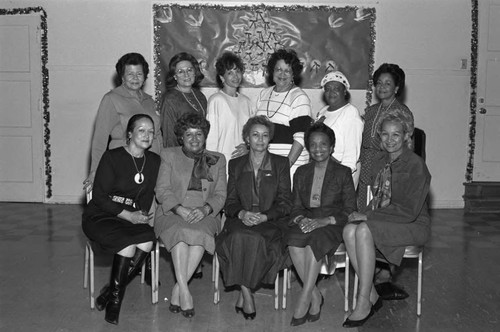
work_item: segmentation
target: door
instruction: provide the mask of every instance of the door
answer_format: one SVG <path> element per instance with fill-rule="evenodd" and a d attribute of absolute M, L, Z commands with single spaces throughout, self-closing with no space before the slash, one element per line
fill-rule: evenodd
<path fill-rule="evenodd" d="M 479 1 L 479 42 L 478 46 L 477 107 L 478 111 L 476 121 L 476 142 L 474 158 L 473 181 L 492 181 L 496 182 L 500 181 L 500 0 L 487 0 L 483 1 Z"/>
<path fill-rule="evenodd" d="M 41 100 L 41 51 L 38 33 L 41 20 L 40 15 L 0 15 L 0 157 L 0 201 L 42 202 L 44 198 L 44 185 L 43 130 Z"/>

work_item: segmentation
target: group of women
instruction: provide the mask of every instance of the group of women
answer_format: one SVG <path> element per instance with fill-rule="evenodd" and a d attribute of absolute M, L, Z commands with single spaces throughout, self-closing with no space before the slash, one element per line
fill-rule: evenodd
<path fill-rule="evenodd" d="M 255 106 L 239 90 L 244 70 L 241 58 L 227 51 L 216 62 L 217 81 L 221 90 L 207 100 L 198 87 L 204 77 L 196 59 L 188 53 L 178 53 L 170 60 L 159 115 L 155 110 L 152 98 L 141 90 L 148 73 L 148 65 L 140 53 L 125 54 L 115 66 L 123 84 L 104 96 L 99 109 L 93 138 L 91 171 L 83 186 L 94 193 L 84 212 L 82 226 L 87 237 L 104 251 L 114 254 L 110 280 L 96 300 L 98 310 L 106 309 L 105 321 L 118 325 L 120 308 L 128 282 L 134 278 L 156 239 L 160 239 L 172 255 L 175 277 L 169 310 L 189 318 L 195 316 L 194 303 L 188 284 L 206 251 L 218 255 L 225 286 L 236 286 L 240 291 L 234 310 L 246 319 L 256 319 L 256 308 L 253 293 L 262 285 L 272 283 L 280 269 L 292 263 L 302 283 L 302 289 L 297 299 L 291 324 L 295 326 L 319 320 L 324 299 L 316 284 L 322 261 L 326 255 L 333 255 L 343 241 L 361 283 L 356 307 L 344 323 L 345 327 L 361 326 L 382 304 L 373 285 L 376 252 L 392 264 L 399 265 L 406 245 L 423 245 L 429 236 L 430 221 L 426 205 L 430 176 L 424 162 L 411 151 L 413 117 L 409 109 L 395 99 L 404 87 L 404 78 L 393 74 L 402 72 L 398 65 L 384 64 L 374 73 L 375 91 L 380 102 L 368 108 L 363 121 L 355 107 L 350 103 L 349 82 L 342 72 L 328 72 L 321 82 L 327 106 L 313 114 L 308 96 L 298 87 L 303 66 L 294 51 L 281 49 L 272 54 L 267 65 L 269 86 L 260 92 Z M 374 198 L 366 208 L 366 189 L 371 186 Z M 359 173 L 361 184 L 356 194 Z"/>

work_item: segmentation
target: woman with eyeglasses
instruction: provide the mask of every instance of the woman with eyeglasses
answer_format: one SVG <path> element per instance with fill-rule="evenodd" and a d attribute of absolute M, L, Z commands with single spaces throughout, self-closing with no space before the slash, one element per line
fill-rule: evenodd
<path fill-rule="evenodd" d="M 205 117 L 207 113 L 207 100 L 203 93 L 199 90 L 199 84 L 205 78 L 200 69 L 199 64 L 195 57 L 184 51 L 173 56 L 169 63 L 165 84 L 166 90 L 163 95 L 160 108 L 161 128 L 163 135 L 163 147 L 172 147 L 179 146 L 176 136 L 174 132 L 174 127 L 180 117 L 187 113 L 197 113 Z"/>
<path fill-rule="evenodd" d="M 275 132 L 274 137 L 269 146 L 269 152 L 288 157 L 292 176 L 298 166 L 307 164 L 309 160 L 309 156 L 306 149 L 304 149 L 304 133 L 310 125 L 312 119 L 311 104 L 310 99 L 302 89 L 297 86 L 300 82 L 300 78 L 303 67 L 295 51 L 291 50 L 280 49 L 273 53 L 269 59 L 267 66 L 268 75 L 267 80 L 269 87 L 262 90 L 259 95 L 257 102 L 257 111 L 256 115 L 262 115 L 267 117 L 275 126 Z"/>

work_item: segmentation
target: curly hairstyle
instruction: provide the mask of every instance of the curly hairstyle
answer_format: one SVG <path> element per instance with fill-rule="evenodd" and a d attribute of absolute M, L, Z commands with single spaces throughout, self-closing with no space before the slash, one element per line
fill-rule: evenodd
<path fill-rule="evenodd" d="M 405 74 L 403 70 L 396 64 L 384 63 L 374 72 L 373 77 L 373 82 L 375 86 L 381 75 L 386 73 L 391 75 L 398 89 L 396 93 L 396 97 L 401 96 L 404 90 L 405 86 Z"/>
<path fill-rule="evenodd" d="M 309 152 L 310 146 L 310 137 L 311 137 L 313 133 L 322 133 L 326 135 L 328 137 L 330 144 L 331 147 L 335 147 L 336 140 L 334 131 L 329 127 L 323 123 L 321 122 L 317 122 L 312 125 L 306 131 L 304 135 L 304 138 L 305 146 L 308 152 Z"/>
<path fill-rule="evenodd" d="M 127 53 L 120 58 L 116 64 L 115 67 L 117 75 L 116 79 L 119 86 L 122 84 L 122 78 L 124 74 L 127 65 L 141 65 L 143 70 L 144 76 L 144 80 L 146 80 L 149 73 L 149 65 L 141 54 L 137 53 Z"/>
<path fill-rule="evenodd" d="M 274 79 L 273 77 L 276 64 L 279 60 L 283 60 L 285 63 L 291 67 L 293 75 L 293 81 L 295 85 L 299 85 L 301 80 L 301 73 L 303 69 L 303 66 L 294 50 L 279 49 L 274 52 L 269 59 L 267 65 L 267 70 L 268 74 L 266 79 L 269 86 L 275 85 Z"/>
<path fill-rule="evenodd" d="M 134 130 L 136 127 L 136 123 L 140 120 L 145 118 L 150 120 L 153 125 L 153 129 L 154 127 L 154 122 L 150 115 L 144 114 L 134 114 L 129 120 L 127 124 L 126 133 L 126 143 L 129 144 L 130 140 L 130 135 Z"/>
<path fill-rule="evenodd" d="M 247 121 L 243 127 L 242 132 L 242 137 L 244 142 L 247 142 L 247 138 L 249 137 L 250 133 L 251 130 L 254 125 L 263 125 L 268 128 L 269 132 L 269 137 L 270 141 L 273 139 L 274 135 L 274 123 L 268 120 L 266 116 L 260 115 L 261 116 L 256 116 L 252 117 Z"/>
<path fill-rule="evenodd" d="M 174 132 L 176 136 L 178 142 L 182 147 L 183 143 L 183 136 L 185 132 L 189 129 L 201 129 L 206 139 L 208 135 L 210 128 L 210 124 L 208 120 L 204 117 L 198 113 L 186 113 L 179 118 L 174 127 Z"/>
<path fill-rule="evenodd" d="M 185 52 L 181 52 L 173 56 L 169 62 L 168 69 L 165 80 L 165 87 L 170 88 L 177 86 L 177 81 L 175 80 L 176 70 L 176 66 L 179 62 L 184 61 L 189 61 L 193 66 L 195 70 L 195 81 L 192 87 L 198 87 L 201 82 L 204 78 L 204 76 L 200 69 L 199 64 L 195 57 L 190 54 Z"/>
<path fill-rule="evenodd" d="M 380 135 L 382 131 L 383 124 L 386 122 L 392 122 L 401 123 L 404 134 L 409 134 L 408 138 L 405 142 L 408 148 L 411 148 L 412 143 L 411 136 L 414 126 L 414 122 L 407 112 L 397 106 L 389 109 L 385 112 L 383 112 L 377 124 L 377 133 Z"/>
<path fill-rule="evenodd" d="M 242 73 L 244 70 L 244 65 L 240 57 L 233 53 L 226 50 L 217 60 L 215 65 L 216 69 L 216 80 L 219 87 L 223 89 L 223 83 L 220 77 L 224 75 L 226 71 L 230 70 L 234 68 L 239 69 Z"/>

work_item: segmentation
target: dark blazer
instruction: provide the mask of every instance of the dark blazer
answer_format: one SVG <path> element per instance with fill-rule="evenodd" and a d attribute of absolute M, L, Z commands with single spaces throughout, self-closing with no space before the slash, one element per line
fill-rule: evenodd
<path fill-rule="evenodd" d="M 269 153 L 268 152 L 261 164 L 263 175 L 260 183 L 259 202 L 261 213 L 267 215 L 268 221 L 276 220 L 289 214 L 292 206 L 291 201 L 291 191 L 290 170 L 288 158 Z M 254 175 L 251 169 L 250 153 L 246 155 L 229 161 L 229 176 L 225 209 L 226 214 L 228 218 L 235 218 L 241 210 L 251 210 L 252 204 L 252 188 Z"/>
<path fill-rule="evenodd" d="M 157 209 L 157 216 L 172 214 L 171 208 L 179 204 L 183 204 L 191 178 L 192 171 L 194 166 L 194 160 L 187 157 L 182 151 L 182 147 L 166 148 L 161 150 L 161 163 L 155 190 L 157 199 L 160 204 Z M 219 158 L 216 164 L 210 167 L 210 173 L 214 181 L 210 182 L 202 178 L 202 192 L 204 201 L 210 205 L 213 210 L 212 215 L 216 216 L 223 207 L 226 196 L 226 164 L 225 157 L 220 153 L 208 151 L 209 153 L 215 155 Z"/>
<path fill-rule="evenodd" d="M 310 218 L 322 218 L 332 216 L 336 219 L 337 224 L 345 224 L 349 214 L 356 210 L 356 195 L 350 168 L 342 165 L 331 158 L 328 163 L 321 192 L 321 205 L 317 208 L 311 208 L 310 203 L 310 199 L 313 182 L 315 163 L 311 162 L 298 168 L 294 175 L 293 208 L 290 217 L 293 218 L 300 215 Z"/>

